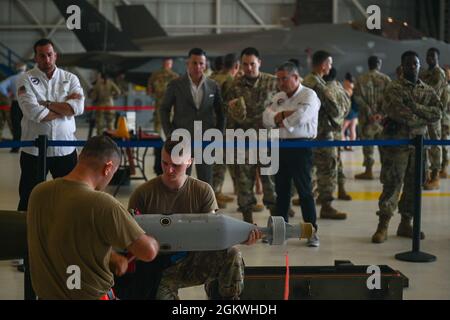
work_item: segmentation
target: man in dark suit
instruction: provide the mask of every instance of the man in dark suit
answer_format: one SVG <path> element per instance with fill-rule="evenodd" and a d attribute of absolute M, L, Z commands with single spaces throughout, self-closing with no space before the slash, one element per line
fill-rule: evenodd
<path fill-rule="evenodd" d="M 168 86 L 160 109 L 161 124 L 165 135 L 169 138 L 174 130 L 181 128 L 188 130 L 191 136 L 191 142 L 194 138 L 194 121 L 201 121 L 202 127 L 202 135 L 205 130 L 212 128 L 216 128 L 223 132 L 225 125 L 225 119 L 220 91 L 218 84 L 204 75 L 204 71 L 206 67 L 206 54 L 201 48 L 194 48 L 189 51 L 187 63 L 187 73 L 179 78 L 171 81 Z M 201 180 L 206 182 L 212 185 L 212 165 L 208 165 L 203 163 L 196 163 L 197 177 Z M 173 107 L 173 117 L 171 120 L 171 111 Z"/>

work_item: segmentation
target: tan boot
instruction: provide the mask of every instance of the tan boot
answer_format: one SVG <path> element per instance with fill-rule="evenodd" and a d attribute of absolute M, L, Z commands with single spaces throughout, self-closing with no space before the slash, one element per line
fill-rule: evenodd
<path fill-rule="evenodd" d="M 374 178 L 372 168 L 371 166 L 367 166 L 365 172 L 358 174 L 355 175 L 355 179 L 368 180 L 373 180 Z"/>
<path fill-rule="evenodd" d="M 292 200 L 292 205 L 296 206 L 300 206 L 300 199 L 298 198 Z"/>
<path fill-rule="evenodd" d="M 252 211 L 255 212 L 260 212 L 264 210 L 264 205 L 262 204 L 255 204 L 254 206 L 253 204 Z"/>
<path fill-rule="evenodd" d="M 447 168 L 446 166 L 442 168 L 439 173 L 439 178 L 442 179 L 447 179 L 448 177 Z"/>
<path fill-rule="evenodd" d="M 352 197 L 347 193 L 343 184 L 339 184 L 338 187 L 338 199 L 340 200 L 344 200 L 348 201 L 352 200 Z"/>
<path fill-rule="evenodd" d="M 320 213 L 320 218 L 323 219 L 343 220 L 347 218 L 347 214 L 339 211 L 332 207 L 330 202 L 326 202 L 328 203 L 322 203 L 322 207 Z"/>
<path fill-rule="evenodd" d="M 372 237 L 372 242 L 375 243 L 382 243 L 387 240 L 388 228 L 389 222 L 391 218 L 390 216 L 384 215 L 380 215 L 379 218 L 379 222 L 376 231 Z"/>
<path fill-rule="evenodd" d="M 227 207 L 227 203 L 218 199 L 217 200 L 216 198 L 219 209 L 225 209 Z"/>
<path fill-rule="evenodd" d="M 406 216 L 402 215 L 400 224 L 399 225 L 397 231 L 397 236 L 402 237 L 412 238 L 413 236 L 413 228 L 411 223 L 412 219 L 411 217 Z M 420 233 L 420 238 L 421 240 L 425 239 L 425 236 L 423 232 Z"/>
<path fill-rule="evenodd" d="M 438 170 L 432 170 L 430 177 L 425 183 L 423 187 L 424 190 L 437 190 L 440 188 L 440 184 Z"/>
<path fill-rule="evenodd" d="M 253 220 L 253 216 L 251 211 L 247 212 L 244 212 L 243 215 L 243 219 L 244 221 L 252 224 L 254 223 Z"/>
<path fill-rule="evenodd" d="M 229 202 L 233 202 L 234 200 L 234 198 L 226 195 L 221 192 L 220 193 L 216 193 L 216 197 L 217 201 Z"/>

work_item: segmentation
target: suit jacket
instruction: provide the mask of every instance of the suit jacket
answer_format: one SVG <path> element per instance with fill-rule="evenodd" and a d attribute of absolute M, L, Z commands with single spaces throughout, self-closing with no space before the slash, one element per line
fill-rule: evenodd
<path fill-rule="evenodd" d="M 206 78 L 203 84 L 204 88 L 203 98 L 199 108 L 196 107 L 192 96 L 189 77 L 186 74 L 181 77 L 171 81 L 168 85 L 160 109 L 160 116 L 163 129 L 166 136 L 170 136 L 175 129 L 182 128 L 187 129 L 191 134 L 191 139 L 194 139 L 194 121 L 202 121 L 202 131 L 212 128 L 217 128 L 223 132 L 225 125 L 225 118 L 219 85 L 213 80 Z M 172 107 L 174 111 L 173 120 L 169 119 Z"/>

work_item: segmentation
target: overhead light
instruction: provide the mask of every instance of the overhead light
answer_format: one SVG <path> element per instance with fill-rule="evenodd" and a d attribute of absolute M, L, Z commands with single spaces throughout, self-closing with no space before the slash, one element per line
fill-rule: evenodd
<path fill-rule="evenodd" d="M 403 22 L 403 24 L 406 28 L 408 25 L 408 23 L 407 22 Z"/>
<path fill-rule="evenodd" d="M 390 17 L 387 19 L 389 23 L 392 23 L 393 21 L 394 20 Z"/>

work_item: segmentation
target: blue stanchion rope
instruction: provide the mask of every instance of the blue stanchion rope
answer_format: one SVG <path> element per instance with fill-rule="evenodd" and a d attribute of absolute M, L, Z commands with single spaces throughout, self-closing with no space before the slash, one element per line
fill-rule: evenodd
<path fill-rule="evenodd" d="M 311 141 L 285 140 L 281 139 L 279 142 L 279 148 L 297 148 L 332 147 L 357 146 L 393 146 L 412 145 L 414 141 L 409 139 L 387 140 L 368 140 L 346 141 Z M 136 148 L 155 147 L 160 148 L 163 144 L 163 140 L 145 140 L 127 141 L 116 141 L 119 147 L 131 147 Z M 4 141 L 0 143 L 0 148 L 14 148 L 31 147 L 36 146 L 36 141 Z M 50 147 L 60 146 L 61 147 L 68 146 L 81 147 L 85 145 L 86 140 L 71 141 L 49 140 L 47 145 Z M 222 143 L 217 142 L 216 146 L 223 145 L 229 148 L 236 147 L 246 147 L 246 148 L 258 146 L 259 141 L 245 142 L 228 142 L 226 141 Z M 450 145 L 450 140 L 424 140 L 424 145 L 443 145 L 447 146 Z M 216 142 L 202 141 L 202 145 L 205 146 L 212 144 L 213 147 L 216 143 Z M 271 145 L 271 140 L 262 142 L 262 146 L 267 145 L 270 149 Z M 198 146 L 198 144 L 194 142 L 194 146 Z"/>

